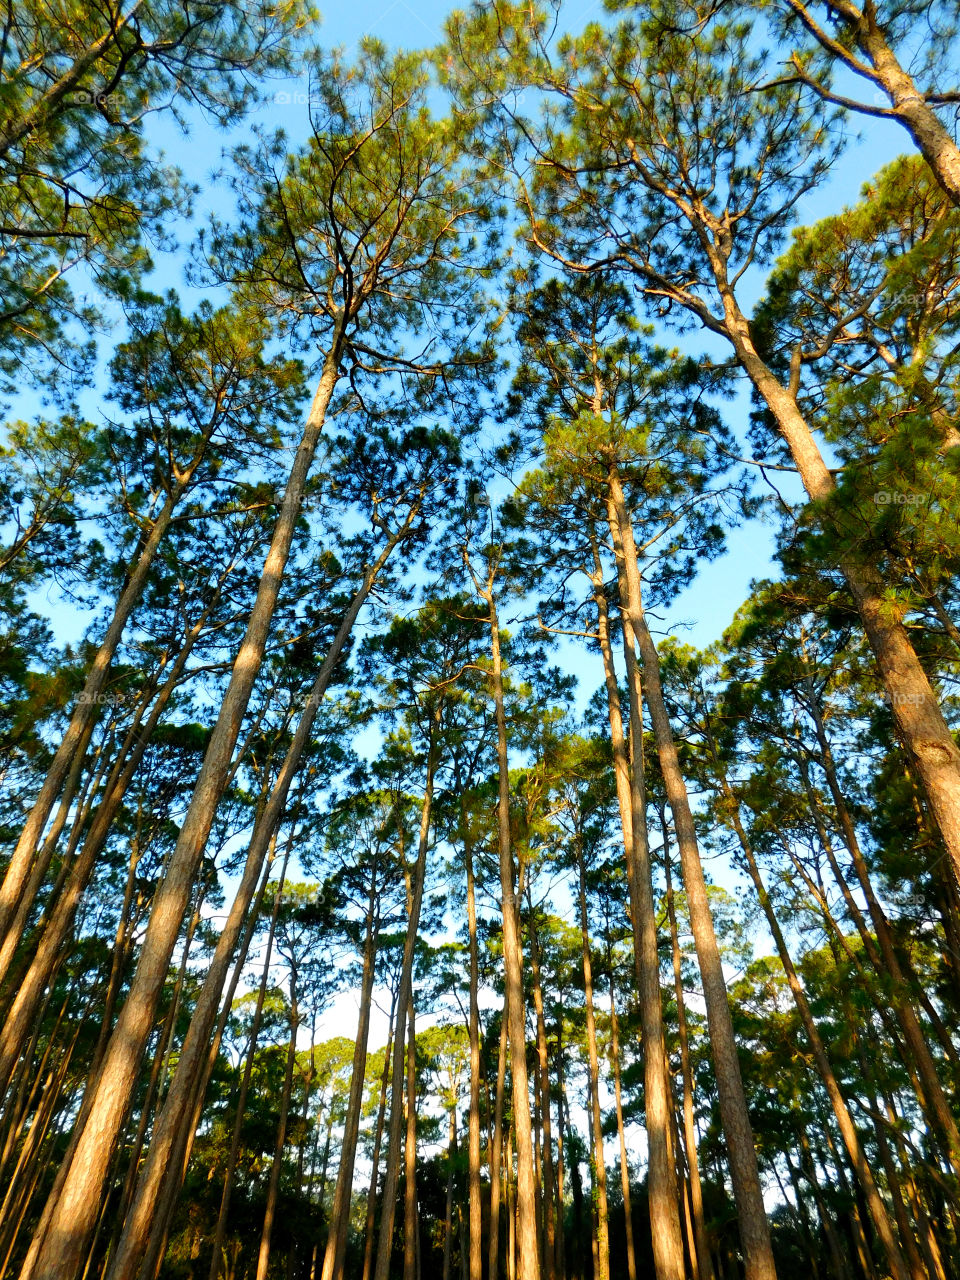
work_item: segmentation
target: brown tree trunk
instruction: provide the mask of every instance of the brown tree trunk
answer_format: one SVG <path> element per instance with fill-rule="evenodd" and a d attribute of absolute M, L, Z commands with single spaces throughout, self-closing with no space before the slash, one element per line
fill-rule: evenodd
<path fill-rule="evenodd" d="M 619 1028 L 616 1008 L 614 971 L 612 963 L 609 963 L 609 984 L 611 1027 L 610 1060 L 613 1080 L 620 1160 L 621 1183 L 625 1220 L 627 1268 L 627 1280 L 637 1280 L 637 1275 L 632 1214 L 632 1201 L 629 1162 L 625 1134 L 622 1100 Z"/>
<path fill-rule="evenodd" d="M 406 1020 L 412 997 L 413 963 L 426 875 L 426 864 L 429 840 L 439 724 L 435 713 L 431 720 L 423 804 L 422 808 L 417 859 L 412 874 L 412 890 L 398 993 L 391 1079 L 391 1105 L 385 1178 L 381 1199 L 381 1219 L 374 1280 L 387 1280 L 390 1268 L 399 1171 L 406 1046 Z"/>
<path fill-rule="evenodd" d="M 502 1017 L 495 1099 L 493 1132 L 489 1147 L 490 1203 L 488 1255 L 489 1280 L 497 1280 L 499 1274 L 501 1181 L 503 1124 L 508 1033 L 506 1016 Z"/>
<path fill-rule="evenodd" d="M 199 1064 L 207 1050 L 229 966 L 261 872 L 267 849 L 282 815 L 304 751 L 309 742 L 315 718 L 358 615 L 395 541 L 391 541 L 367 572 L 346 613 L 314 683 L 267 804 L 254 827 L 241 883 L 209 966 L 179 1058 L 175 1089 L 171 1089 L 171 1106 L 165 1109 L 156 1127 L 147 1166 L 111 1272 L 111 1280 L 133 1280 L 150 1228 L 159 1183 L 170 1167 L 170 1152 L 192 1107 L 192 1092 Z"/>
<path fill-rule="evenodd" d="M 609 1250 L 609 1222 L 604 1151 L 599 1093 L 599 1062 L 593 992 L 592 963 L 588 922 L 584 861 L 581 842 L 576 839 L 576 850 L 578 877 L 578 896 L 581 936 L 582 969 L 584 981 L 590 1108 L 593 1135 L 592 1176 L 596 1230 L 596 1257 L 595 1280 L 609 1280 L 610 1273 Z"/>
<path fill-rule="evenodd" d="M 378 889 L 376 863 L 371 870 L 371 880 L 367 906 L 366 930 L 360 994 L 359 1017 L 352 1067 L 351 1082 L 336 1187 L 330 1217 L 330 1226 L 321 1275 L 323 1280 L 342 1280 L 344 1261 L 348 1239 L 354 1168 L 364 1090 L 371 1006 L 375 973 L 375 961 L 378 927 L 375 921 Z"/>
<path fill-rule="evenodd" d="M 95 1222 L 112 1156 L 129 1108 L 155 1012 L 195 876 L 230 770 L 232 753 L 262 659 L 302 501 L 303 490 L 339 372 L 336 348 L 327 358 L 288 483 L 249 621 L 176 845 L 154 905 L 134 979 L 104 1057 L 104 1061 L 70 1165 L 31 1266 L 21 1280 L 74 1280 Z"/>
<path fill-rule="evenodd" d="M 609 631 L 606 601 L 598 564 L 594 596 L 598 610 L 599 636 L 604 668 L 617 789 L 627 866 L 644 1056 L 644 1092 L 648 1150 L 648 1194 L 652 1242 L 657 1280 L 685 1280 L 685 1264 L 670 1130 L 672 1102 L 670 1083 L 665 1070 L 666 1060 L 653 887 L 647 827 L 642 734 L 642 700 L 632 621 L 626 611 L 620 611 L 630 710 L 630 777 L 624 778 L 627 758 Z M 613 505 L 607 510 L 623 598 L 626 592 L 625 567 L 621 532 Z"/>
<path fill-rule="evenodd" d="M 555 1269 L 556 1236 L 555 1187 L 552 1148 L 551 1092 L 544 1006 L 539 959 L 539 944 L 535 921 L 531 911 L 530 934 L 530 953 L 532 988 L 537 1030 L 538 1079 L 543 1135 L 542 1172 L 542 1196 L 544 1221 L 542 1267 L 546 1280 L 553 1280 Z"/>
<path fill-rule="evenodd" d="M 683 1093 L 684 1148 L 689 1176 L 690 1204 L 699 1280 L 713 1280 L 711 1257 L 706 1233 L 693 1102 L 693 1085 L 679 943 L 671 871 L 671 853 L 667 837 L 666 822 L 663 814 L 664 860 L 667 910 L 670 927 L 675 996 L 677 1007 Z"/>
<path fill-rule="evenodd" d="M 369 1280 L 373 1263 L 373 1247 L 374 1243 L 380 1156 L 386 1109 L 387 1094 L 390 1081 L 390 1069 L 392 1057 L 392 1042 L 396 1004 L 395 993 L 390 1010 L 387 1041 L 384 1052 L 384 1061 L 371 1162 L 371 1175 L 367 1197 L 365 1221 L 365 1242 L 362 1280 Z"/>
<path fill-rule="evenodd" d="M 450 1280 L 453 1214 L 454 1170 L 457 1146 L 456 1135 L 456 1107 L 454 1104 L 450 1113 L 448 1144 L 448 1165 L 445 1210 L 442 1280 Z"/>
<path fill-rule="evenodd" d="M 290 1100 L 292 1095 L 293 1075 L 296 1056 L 296 1043 L 299 1024 L 296 984 L 296 970 L 291 968 L 291 996 L 290 1033 L 277 1134 L 273 1162 L 271 1168 L 265 1212 L 259 1247 L 256 1280 L 267 1280 L 272 1240 L 272 1235 L 277 1205 Z"/>
<path fill-rule="evenodd" d="M 711 915 L 693 817 L 660 684 L 658 655 L 642 607 L 639 567 L 631 522 L 617 472 L 612 467 L 607 477 L 614 518 L 619 526 L 626 587 L 626 608 L 643 661 L 645 690 L 664 784 L 673 817 L 694 940 L 700 967 L 723 1125 L 737 1210 L 747 1280 L 775 1280 L 776 1272 L 762 1192 L 751 1124 L 742 1082 L 720 954 Z"/>
<path fill-rule="evenodd" d="M 943 716 L 936 697 L 904 625 L 887 598 L 884 583 L 874 565 L 845 550 L 837 560 L 850 589 L 885 686 L 898 732 L 922 783 L 933 817 L 951 859 L 955 875 L 960 879 L 960 750 Z M 725 266 L 717 261 L 714 267 L 724 308 L 726 333 L 743 368 L 772 414 L 797 466 L 803 486 L 813 502 L 826 502 L 837 488 L 793 393 L 781 383 L 761 359 L 753 343 L 747 318 L 742 313 L 725 278 Z"/>
<path fill-rule="evenodd" d="M 408 1009 L 406 1076 L 406 1119 L 404 1165 L 404 1227 L 403 1250 L 403 1280 L 416 1280 L 418 1222 L 417 1217 L 416 1171 L 417 1137 L 417 1114 L 415 1012 L 412 997 Z"/>
<path fill-rule="evenodd" d="M 469 1107 L 468 1114 L 468 1172 L 469 1280 L 482 1280 L 482 1211 L 480 1165 L 480 1113 L 479 1104 L 480 1082 L 479 961 L 473 851 L 469 837 L 465 834 L 463 843 L 466 873 L 469 946 L 469 1004 L 468 1027 L 470 1055 Z M 466 834 L 466 822 L 464 818 L 463 829 Z"/>
<path fill-rule="evenodd" d="M 942 188 L 956 205 L 960 205 L 960 149 L 922 90 L 900 62 L 886 37 L 875 6 L 869 2 L 859 6 L 849 0 L 839 0 L 834 11 L 850 23 L 856 47 L 869 58 L 869 68 L 862 65 L 853 53 L 815 21 L 805 0 L 785 0 L 807 29 L 830 52 L 849 68 L 862 75 L 866 73 L 869 83 L 880 86 L 890 98 L 890 113 L 908 132 Z M 838 101 L 837 96 L 806 75 L 804 80 L 830 101 Z"/>
<path fill-rule="evenodd" d="M 219 1280 L 221 1256 L 240 1147 L 248 1093 L 251 1081 L 264 1005 L 269 982 L 269 974 L 281 898 L 292 842 L 292 833 L 287 845 L 275 895 L 268 929 L 263 966 L 251 1028 L 249 1044 L 239 1094 L 230 1148 L 227 1158 L 224 1180 L 213 1245 L 209 1280 Z"/>
<path fill-rule="evenodd" d="M 491 581 L 484 596 L 489 607 L 492 661 L 492 684 L 497 725 L 498 781 L 498 838 L 500 869 L 506 1009 L 513 1092 L 513 1118 L 517 1150 L 517 1247 L 519 1280 L 540 1280 L 536 1193 L 530 1103 L 526 1062 L 526 1022 L 523 987 L 523 964 L 516 909 L 515 872 L 510 833 L 510 787 L 498 617 Z"/>

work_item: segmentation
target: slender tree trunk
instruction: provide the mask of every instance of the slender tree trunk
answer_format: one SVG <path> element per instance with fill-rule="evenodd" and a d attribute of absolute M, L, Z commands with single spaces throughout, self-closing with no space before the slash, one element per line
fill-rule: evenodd
<path fill-rule="evenodd" d="M 665 1070 L 666 1059 L 652 875 L 647 828 L 643 762 L 641 685 L 636 663 L 633 627 L 629 613 L 620 611 L 630 710 L 630 769 L 625 788 L 624 768 L 627 758 L 603 586 L 597 565 L 599 581 L 595 580 L 595 599 L 598 610 L 598 628 L 604 668 L 617 789 L 626 856 L 644 1055 L 644 1093 L 648 1148 L 648 1196 L 656 1280 L 684 1280 L 685 1264 L 670 1131 L 672 1102 L 670 1083 Z M 614 508 L 609 506 L 609 523 L 623 596 L 626 588 L 622 537 Z"/>
<path fill-rule="evenodd" d="M 418 1231 L 416 1181 L 417 1121 L 415 1012 L 412 997 L 408 1009 L 406 1081 L 406 1121 L 404 1175 L 404 1280 L 416 1280 L 417 1244 Z"/>
<path fill-rule="evenodd" d="M 502 1018 L 499 1046 L 493 1132 L 489 1148 L 490 1194 L 489 1236 L 488 1247 L 488 1271 L 490 1280 L 498 1280 L 499 1275 L 500 1229 L 500 1202 L 503 1126 L 507 1049 L 508 1040 L 507 1021 L 505 1014 Z"/>
<path fill-rule="evenodd" d="M 599 1062 L 593 994 L 592 963 L 588 922 L 584 860 L 581 841 L 576 839 L 576 850 L 578 877 L 578 894 L 585 1001 L 590 1105 L 593 1139 L 592 1179 L 594 1191 L 594 1209 L 596 1225 L 596 1261 L 595 1280 L 609 1280 L 610 1273 L 609 1250 L 609 1220 L 606 1181 L 606 1174 L 599 1093 Z"/>
<path fill-rule="evenodd" d="M 498 837 L 500 868 L 506 1008 L 513 1092 L 513 1116 L 517 1148 L 517 1243 L 519 1280 L 540 1280 L 535 1177 L 529 1092 L 526 1064 L 526 1022 L 523 987 L 523 964 L 516 909 L 515 874 L 510 831 L 510 787 L 498 617 L 491 581 L 484 597 L 488 603 L 492 654 L 492 682 L 497 724 L 499 794 L 498 799 Z"/>
<path fill-rule="evenodd" d="M 371 879 L 367 907 L 366 931 L 360 994 L 359 1019 L 352 1066 L 351 1083 L 336 1186 L 331 1212 L 329 1234 L 323 1262 L 322 1280 L 342 1280 L 348 1235 L 354 1169 L 364 1090 L 371 1007 L 375 972 L 375 958 L 378 930 L 376 919 L 378 886 L 376 863 L 371 870 Z"/>
<path fill-rule="evenodd" d="M 555 1183 L 552 1150 L 551 1090 L 549 1075 L 549 1065 L 543 995 L 539 957 L 539 941 L 532 910 L 530 920 L 530 954 L 532 985 L 537 1031 L 538 1081 L 543 1132 L 542 1191 L 544 1220 L 543 1269 L 546 1280 L 553 1280 L 555 1271 L 556 1229 Z"/>
<path fill-rule="evenodd" d="M 362 1280 L 369 1280 L 373 1261 L 373 1250 L 375 1231 L 380 1154 L 386 1110 L 387 1093 L 390 1080 L 390 1069 L 392 1057 L 391 1046 L 394 1027 L 396 1000 L 395 995 L 391 1005 L 389 1020 L 388 1035 L 384 1053 L 384 1069 L 382 1074 L 380 1094 L 374 1138 L 371 1175 L 366 1205 L 365 1244 Z"/>
<path fill-rule="evenodd" d="M 385 1179 L 381 1200 L 381 1220 L 374 1280 L 387 1280 L 390 1268 L 399 1173 L 403 1091 L 406 1044 L 406 1018 L 412 997 L 413 963 L 426 875 L 426 863 L 429 841 L 439 724 L 435 712 L 431 722 L 417 860 L 413 871 L 411 905 L 408 917 L 397 1002 L 396 1028 L 394 1038 L 391 1084 L 391 1106 Z"/>
<path fill-rule="evenodd" d="M 776 1272 L 762 1192 L 752 1130 L 742 1082 L 720 954 L 711 915 L 693 817 L 660 684 L 658 655 L 642 609 L 639 568 L 632 528 L 619 478 L 612 467 L 608 476 L 610 495 L 619 529 L 627 589 L 627 609 L 643 662 L 645 686 L 661 771 L 674 822 L 693 935 L 701 972 L 720 1105 L 743 1247 L 746 1280 L 775 1280 Z"/>
<path fill-rule="evenodd" d="M 454 1168 L 456 1154 L 456 1106 L 451 1108 L 449 1125 L 448 1146 L 448 1165 L 444 1227 L 443 1266 L 442 1274 L 443 1280 L 450 1280 L 453 1215 Z"/>
<path fill-rule="evenodd" d="M 291 1001 L 290 1034 L 276 1141 L 259 1248 L 256 1280 L 267 1280 L 274 1223 L 279 1190 L 279 1183 L 282 1167 L 289 1106 L 292 1094 L 293 1075 L 296 1056 L 296 1044 L 299 1021 L 297 1002 L 297 980 L 296 969 L 291 969 Z"/>
<path fill-rule="evenodd" d="M 169 1154 L 192 1106 L 192 1091 L 198 1065 L 208 1046 L 229 966 L 258 880 L 269 843 L 283 815 L 291 787 L 310 737 L 315 718 L 360 610 L 390 550 L 397 542 L 393 540 L 366 574 L 345 615 L 315 681 L 269 799 L 254 828 L 241 883 L 206 976 L 179 1059 L 175 1094 L 156 1128 L 151 1147 L 149 1163 L 141 1183 L 141 1188 L 111 1273 L 111 1280 L 132 1280 L 149 1231 L 156 1196 L 156 1187 L 170 1166 Z"/>
<path fill-rule="evenodd" d="M 154 904 L 137 969 L 108 1048 L 64 1182 L 30 1266 L 21 1280 L 74 1280 L 96 1219 L 112 1155 L 127 1115 L 157 1005 L 193 883 L 231 767 L 232 754 L 263 655 L 299 513 L 304 486 L 324 422 L 327 406 L 339 377 L 337 347 L 328 356 L 290 476 L 251 614 L 176 846 Z"/>
<path fill-rule="evenodd" d="M 609 962 L 609 984 L 611 1027 L 610 1060 L 613 1080 L 620 1160 L 621 1184 L 625 1221 L 627 1267 L 627 1280 L 637 1280 L 637 1275 L 633 1227 L 629 1161 L 626 1142 L 622 1099 L 619 1030 L 616 1006 L 613 964 Z"/>
<path fill-rule="evenodd" d="M 664 860 L 667 908 L 670 927 L 675 996 L 677 1006 L 683 1092 L 684 1146 L 689 1177 L 691 1211 L 699 1280 L 713 1280 L 711 1257 L 706 1233 L 693 1102 L 693 1086 L 688 1033 L 682 977 L 682 969 L 671 873 L 671 855 L 664 821 Z"/>
<path fill-rule="evenodd" d="M 469 1006 L 468 1029 L 470 1053 L 470 1068 L 468 1130 L 468 1174 L 469 1280 L 482 1280 L 482 1211 L 480 1165 L 480 1113 L 479 1104 L 480 1082 L 479 961 L 473 856 L 472 844 L 468 836 L 465 815 L 463 815 L 464 842 L 463 843 L 466 873 L 469 944 Z"/>

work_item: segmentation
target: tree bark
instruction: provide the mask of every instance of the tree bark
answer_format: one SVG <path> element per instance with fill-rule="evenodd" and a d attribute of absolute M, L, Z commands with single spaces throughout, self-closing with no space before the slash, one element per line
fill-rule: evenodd
<path fill-rule="evenodd" d="M 592 1174 L 596 1228 L 596 1261 L 595 1280 L 609 1280 L 610 1272 L 609 1247 L 609 1221 L 605 1163 L 599 1093 L 599 1062 L 593 992 L 592 963 L 587 908 L 585 873 L 582 845 L 579 840 L 575 840 L 578 875 L 578 897 L 581 937 L 582 968 L 584 983 L 590 1104 L 593 1137 Z"/>
<path fill-rule="evenodd" d="M 619 526 L 626 585 L 626 608 L 643 661 L 643 676 L 662 776 L 673 818 L 693 934 L 701 972 L 722 1119 L 739 1222 L 747 1280 L 775 1280 L 776 1272 L 748 1109 L 742 1083 L 722 965 L 707 894 L 693 817 L 661 688 L 657 650 L 646 624 L 641 599 L 640 577 L 632 526 L 618 475 L 611 466 L 608 481 L 614 518 Z"/>
<path fill-rule="evenodd" d="M 371 870 L 371 883 L 368 897 L 366 930 L 360 994 L 359 1019 L 352 1066 L 351 1083 L 336 1186 L 330 1218 L 329 1234 L 322 1267 L 322 1280 L 342 1280 L 344 1261 L 348 1239 L 354 1168 L 364 1090 L 371 1007 L 375 972 L 375 960 L 378 926 L 375 920 L 378 889 L 376 863 Z"/>
<path fill-rule="evenodd" d="M 492 684 L 497 724 L 498 786 L 498 837 L 501 889 L 506 1009 L 513 1092 L 513 1115 L 517 1152 L 517 1247 L 519 1280 L 540 1280 L 539 1251 L 537 1232 L 536 1182 L 533 1161 L 532 1129 L 526 1058 L 526 1022 L 523 987 L 523 964 L 516 909 L 515 872 L 510 833 L 510 786 L 498 616 L 491 582 L 485 596 L 489 609 L 492 661 Z"/>
<path fill-rule="evenodd" d="M 105 1055 L 103 1066 L 59 1196 L 31 1267 L 21 1280 L 74 1280 L 94 1224 L 111 1159 L 130 1104 L 155 1012 L 197 867 L 202 856 L 230 770 L 231 756 L 262 659 L 300 509 L 304 486 L 325 419 L 326 410 L 339 377 L 337 348 L 328 355 L 290 476 L 248 624 L 177 842 L 155 902 L 135 975 Z"/>
<path fill-rule="evenodd" d="M 426 875 L 426 863 L 429 840 L 439 726 L 435 713 L 431 720 L 423 804 L 422 808 L 417 859 L 413 870 L 411 906 L 409 910 L 398 994 L 391 1081 L 391 1107 L 385 1180 L 381 1198 L 382 1210 L 374 1280 L 387 1280 L 390 1268 L 399 1168 L 406 1040 L 406 1018 L 412 997 L 413 963 Z"/>
<path fill-rule="evenodd" d="M 292 1095 L 293 1074 L 296 1056 L 296 1043 L 299 1024 L 296 983 L 296 969 L 291 968 L 291 999 L 290 1032 L 274 1157 L 271 1168 L 265 1212 L 259 1247 L 256 1280 L 267 1280 L 272 1241 L 272 1235 L 277 1205 L 290 1100 Z"/>
<path fill-rule="evenodd" d="M 652 1243 L 657 1280 L 685 1280 L 685 1264 L 670 1130 L 671 1088 L 665 1069 L 666 1058 L 652 877 L 646 817 L 642 731 L 642 699 L 632 622 L 628 612 L 620 610 L 630 711 L 630 765 L 626 788 L 624 776 L 627 756 L 607 618 L 606 600 L 598 567 L 594 596 L 598 611 L 599 635 L 603 660 L 616 781 L 627 868 L 643 1043 L 645 1112 L 648 1146 L 648 1193 Z M 620 527 L 614 507 L 608 504 L 608 520 L 616 558 L 622 598 L 626 598 L 625 564 Z"/>
<path fill-rule="evenodd" d="M 699 1280 L 713 1280 L 711 1257 L 706 1233 L 693 1102 L 693 1085 L 679 943 L 671 871 L 671 855 L 664 821 L 664 860 L 667 910 L 670 927 L 675 996 L 677 1007 L 683 1093 L 684 1146 L 689 1177 L 691 1209 Z"/>
<path fill-rule="evenodd" d="M 480 1081 L 479 958 L 473 852 L 464 819 L 464 854 L 466 875 L 469 946 L 469 1004 L 468 1027 L 470 1058 L 469 1105 L 468 1118 L 468 1174 L 469 1280 L 482 1280 L 482 1211 L 480 1165 L 480 1116 L 479 1103 Z"/>

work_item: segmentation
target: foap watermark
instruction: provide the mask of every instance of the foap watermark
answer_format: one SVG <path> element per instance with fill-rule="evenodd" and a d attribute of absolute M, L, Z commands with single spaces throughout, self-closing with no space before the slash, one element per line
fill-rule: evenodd
<path fill-rule="evenodd" d="M 101 691 L 94 693 L 83 690 L 78 696 L 77 705 L 85 706 L 121 707 L 131 701 L 131 695 L 115 691 Z"/>
<path fill-rule="evenodd" d="M 922 706 L 925 700 L 925 695 L 922 693 L 892 693 L 888 691 L 881 694 L 881 701 L 891 706 Z"/>
<path fill-rule="evenodd" d="M 73 106 L 106 107 L 119 104 L 121 98 L 119 94 L 94 90 L 73 90 L 65 95 L 66 101 Z"/>
<path fill-rule="evenodd" d="M 922 504 L 924 500 L 924 495 L 919 493 L 906 493 L 898 491 L 883 490 L 875 492 L 872 499 L 877 506 L 913 506 Z"/>

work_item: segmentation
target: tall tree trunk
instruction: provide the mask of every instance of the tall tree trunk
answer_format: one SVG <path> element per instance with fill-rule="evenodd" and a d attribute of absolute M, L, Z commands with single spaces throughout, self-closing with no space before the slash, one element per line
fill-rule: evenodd
<path fill-rule="evenodd" d="M 620 611 L 630 710 L 630 777 L 624 778 L 627 756 L 609 630 L 606 599 L 598 561 L 594 581 L 594 597 L 598 612 L 598 630 L 603 661 L 616 781 L 627 867 L 644 1057 L 644 1092 L 648 1150 L 648 1196 L 656 1280 L 684 1280 L 685 1264 L 670 1130 L 672 1102 L 670 1083 L 665 1070 L 666 1057 L 652 875 L 647 828 L 643 760 L 641 685 L 636 663 L 633 627 L 629 613 Z M 609 506 L 609 525 L 624 599 L 626 590 L 622 537 L 614 508 Z"/>
<path fill-rule="evenodd" d="M 684 1148 L 689 1176 L 691 1211 L 699 1280 L 713 1280 L 711 1257 L 706 1233 L 693 1102 L 693 1085 L 679 943 L 671 871 L 671 856 L 664 813 L 663 835 L 664 839 L 663 855 L 666 883 L 666 898 L 670 931 L 675 994 L 677 1007 L 683 1093 Z"/>
<path fill-rule="evenodd" d="M 484 597 L 489 607 L 492 661 L 491 675 L 497 725 L 498 784 L 498 839 L 500 870 L 506 1007 L 513 1093 L 513 1117 L 517 1151 L 517 1244 L 519 1280 L 540 1280 L 539 1249 L 537 1234 L 536 1180 L 533 1162 L 532 1129 L 526 1059 L 526 1021 L 523 986 L 523 965 L 516 906 L 515 873 L 510 830 L 510 787 L 499 627 L 492 576 Z"/>
<path fill-rule="evenodd" d="M 400 981 L 398 987 L 391 1081 L 391 1105 L 385 1178 L 381 1199 L 381 1219 L 374 1280 L 387 1280 L 390 1268 L 399 1171 L 406 1046 L 406 1018 L 412 997 L 413 963 L 425 882 L 439 729 L 438 713 L 433 713 L 430 723 L 426 773 L 417 858 L 412 875 L 412 896 L 406 931 Z"/>
<path fill-rule="evenodd" d="M 609 1280 L 610 1273 L 609 1250 L 609 1222 L 604 1151 L 599 1093 L 599 1058 L 597 1048 L 596 1025 L 593 994 L 592 964 L 588 920 L 584 861 L 581 841 L 575 839 L 578 876 L 578 894 L 585 1001 L 590 1109 L 593 1139 L 592 1180 L 594 1191 L 594 1209 L 596 1225 L 596 1261 L 595 1280 Z"/>
<path fill-rule="evenodd" d="M 955 876 L 960 877 L 960 752 L 905 627 L 887 601 L 885 585 L 875 565 L 849 549 L 838 555 L 838 566 L 844 574 L 886 689 L 899 735 L 922 783 L 933 816 L 951 860 Z M 740 309 L 726 276 L 726 265 L 718 260 L 712 263 L 725 315 L 725 329 L 738 359 L 758 393 L 770 411 L 790 451 L 807 494 L 815 502 L 824 503 L 834 495 L 837 487 L 791 389 L 783 385 L 760 357 L 753 342 L 748 319 Z"/>
<path fill-rule="evenodd" d="M 406 1116 L 404 1174 L 404 1209 L 403 1272 L 404 1280 L 416 1280 L 418 1222 L 416 1184 L 417 1122 L 415 1011 L 412 996 L 408 1008 L 406 1083 Z"/>
<path fill-rule="evenodd" d="M 224 1176 L 224 1183 L 215 1231 L 209 1280 L 219 1280 L 222 1250 L 239 1155 L 248 1094 L 252 1076 L 264 1005 L 269 983 L 269 975 L 279 910 L 289 857 L 293 843 L 293 831 L 287 843 L 279 877 L 269 924 L 262 970 L 251 1027 L 249 1044 L 237 1102 L 237 1107 Z"/>
<path fill-rule="evenodd" d="M 392 1058 L 392 1042 L 396 1004 L 396 993 L 394 993 L 389 1018 L 388 1035 L 384 1053 L 384 1062 L 371 1161 L 371 1174 L 366 1206 L 365 1241 L 362 1280 L 369 1280 L 373 1263 L 373 1248 L 374 1242 L 380 1155 L 386 1110 L 387 1093 L 390 1081 L 390 1069 Z"/>
<path fill-rule="evenodd" d="M 555 1271 L 556 1229 L 555 1183 L 552 1150 L 551 1088 L 543 995 L 539 957 L 539 942 L 533 911 L 530 912 L 530 954 L 532 985 L 537 1032 L 538 1078 L 543 1134 L 542 1187 L 544 1230 L 542 1267 L 546 1280 L 553 1280 Z"/>
<path fill-rule="evenodd" d="M 376 919 L 378 889 L 376 864 L 372 867 L 368 902 L 359 1009 L 359 1019 L 352 1066 L 351 1083 L 336 1186 L 330 1218 L 329 1234 L 323 1261 L 322 1280 L 342 1280 L 348 1235 L 355 1159 L 358 1140 L 364 1089 L 378 930 Z"/>
<path fill-rule="evenodd" d="M 444 1228 L 443 1262 L 442 1280 L 450 1280 L 453 1214 L 454 1170 L 456 1155 L 456 1104 L 451 1108 L 448 1141 L 448 1162 Z"/>
<path fill-rule="evenodd" d="M 21 1280 L 74 1280 L 96 1219 L 112 1155 L 127 1115 L 157 1005 L 193 883 L 231 767 L 231 759 L 264 651 L 302 501 L 303 490 L 324 422 L 327 407 L 339 377 L 339 343 L 328 356 L 291 472 L 247 627 L 166 875 L 156 896 L 137 969 L 109 1045 L 63 1185 L 33 1259 Z"/>
<path fill-rule="evenodd" d="M 480 1084 L 479 960 L 473 849 L 467 830 L 466 817 L 462 811 L 463 843 L 466 875 L 469 946 L 469 1004 L 468 1027 L 470 1058 L 468 1129 L 468 1176 L 469 1280 L 482 1280 L 482 1211 L 480 1165 L 480 1110 L 479 1106 Z"/>
<path fill-rule="evenodd" d="M 615 993 L 615 981 L 612 957 L 608 957 L 611 1028 L 610 1059 L 613 1082 L 620 1160 L 621 1188 L 624 1208 L 627 1264 L 627 1280 L 637 1280 L 629 1162 L 625 1134 L 622 1099 L 619 1030 Z"/>
<path fill-rule="evenodd" d="M 725 774 L 714 739 L 710 733 L 709 744 L 722 789 L 727 815 L 740 844 L 746 867 L 755 888 L 816 1062 L 853 1169 L 863 1189 L 871 1218 L 894 1275 L 899 1280 L 908 1280 L 909 1272 L 851 1116 L 828 1057 L 763 880 L 752 847 L 740 818 L 739 805 Z"/>
<path fill-rule="evenodd" d="M 227 974 L 268 847 L 282 816 L 318 711 L 358 615 L 395 541 L 391 541 L 368 571 L 342 619 L 336 635 L 312 687 L 273 789 L 253 832 L 241 883 L 206 975 L 179 1059 L 175 1087 L 155 1132 L 147 1168 L 111 1274 L 111 1280 L 132 1280 L 149 1231 L 158 1184 L 170 1167 L 170 1152 L 192 1107 L 192 1093 L 198 1067 L 207 1050 Z"/>
<path fill-rule="evenodd" d="M 494 1112 L 493 1132 L 489 1146 L 490 1202 L 488 1255 L 488 1272 L 490 1280 L 499 1279 L 501 1179 L 503 1126 L 508 1033 L 507 1019 L 504 1013 L 501 1024 Z"/>
<path fill-rule="evenodd" d="M 267 1199 L 259 1247 L 256 1280 L 267 1280 L 272 1240 L 272 1236 L 279 1191 L 279 1184 L 282 1167 L 289 1107 L 292 1094 L 293 1076 L 296 1054 L 296 1044 L 299 1022 L 296 987 L 297 983 L 296 969 L 291 968 L 291 995 L 290 1034 L 274 1155 L 268 1187 Z"/>
<path fill-rule="evenodd" d="M 609 491 L 623 555 L 627 611 L 643 661 L 645 690 L 664 784 L 673 817 L 694 940 L 700 966 L 724 1133 L 727 1145 L 747 1280 L 775 1280 L 776 1272 L 750 1120 L 742 1083 L 720 954 L 711 915 L 693 817 L 662 692 L 657 650 L 649 631 L 642 606 L 639 568 L 632 526 L 617 471 L 612 467 L 608 475 Z"/>

